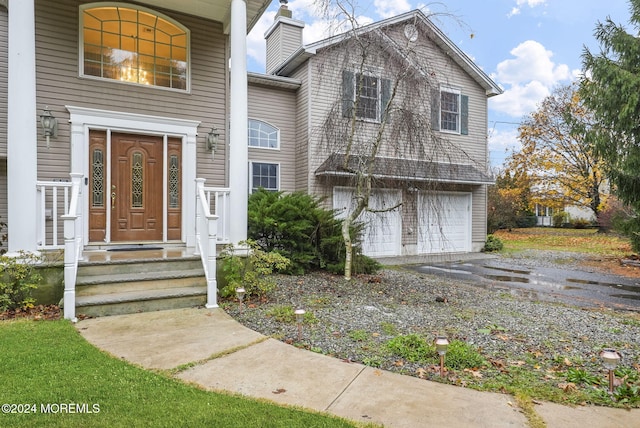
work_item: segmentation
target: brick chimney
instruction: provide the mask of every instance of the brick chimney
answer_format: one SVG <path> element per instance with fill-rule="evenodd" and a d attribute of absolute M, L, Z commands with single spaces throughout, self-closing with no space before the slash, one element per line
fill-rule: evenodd
<path fill-rule="evenodd" d="M 287 7 L 288 0 L 280 0 L 280 7 L 277 13 L 273 25 L 265 32 L 266 46 L 266 73 L 270 74 L 296 51 L 302 46 L 302 32 L 305 25 L 303 21 L 292 19 L 292 13 Z"/>

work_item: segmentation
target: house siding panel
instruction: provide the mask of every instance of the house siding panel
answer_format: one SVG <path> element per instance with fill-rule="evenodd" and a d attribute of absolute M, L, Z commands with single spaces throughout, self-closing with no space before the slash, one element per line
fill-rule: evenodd
<path fill-rule="evenodd" d="M 282 42 L 282 25 L 280 25 L 275 27 L 269 36 L 266 42 L 266 73 L 268 74 L 272 72 L 278 65 L 282 63 L 282 59 L 280 53 L 280 49 Z"/>
<path fill-rule="evenodd" d="M 302 46 L 302 32 L 303 28 L 299 26 L 284 22 L 278 22 L 268 36 L 266 44 L 266 73 L 269 74 L 285 61 L 292 53 Z"/>
<path fill-rule="evenodd" d="M 7 9 L 1 6 L 0 7 L 0 158 L 6 158 L 7 154 L 7 100 L 8 84 L 8 16 Z"/>
<path fill-rule="evenodd" d="M 310 192 L 309 169 L 309 121 L 310 109 L 309 105 L 310 101 L 310 86 L 312 81 L 309 77 L 310 70 L 307 63 L 294 73 L 293 77 L 302 82 L 301 88 L 297 91 L 296 104 L 296 145 L 295 149 L 296 163 L 296 168 L 295 185 L 297 191 Z"/>
<path fill-rule="evenodd" d="M 202 121 L 198 131 L 203 136 L 214 124 L 221 130 L 220 147 L 224 148 L 226 109 L 225 97 L 226 93 L 225 72 L 226 40 L 220 23 L 162 10 L 157 11 L 177 20 L 191 31 L 191 89 L 190 93 L 121 83 L 114 81 L 79 77 L 79 6 L 87 2 L 72 0 L 57 1 L 56 8 L 51 8 L 47 1 L 36 0 L 37 105 L 40 110 L 47 104 L 59 121 L 58 137 L 52 140 L 51 148 L 48 152 L 41 140 L 38 146 L 39 154 L 38 178 L 45 180 L 68 177 L 70 169 L 70 140 L 68 119 L 69 115 L 64 106 L 68 105 Z M 197 148 L 198 156 L 197 175 L 208 179 L 207 185 L 224 186 L 224 149 L 216 154 L 217 158 L 213 163 L 202 141 L 198 140 Z"/>
<path fill-rule="evenodd" d="M 280 129 L 280 149 L 268 149 L 249 147 L 249 161 L 276 163 L 280 164 L 280 190 L 287 192 L 296 191 L 295 180 L 296 158 L 295 160 L 296 128 L 295 120 L 296 96 L 295 91 L 263 87 L 256 85 L 249 85 L 248 97 L 249 101 L 249 118 L 264 121 Z"/>
<path fill-rule="evenodd" d="M 8 215 L 7 192 L 7 160 L 0 157 L 0 223 L 6 223 Z M 6 229 L 0 227 L 0 244 L 1 242 L 0 249 L 7 250 L 7 242 L 1 238 L 6 231 Z"/>

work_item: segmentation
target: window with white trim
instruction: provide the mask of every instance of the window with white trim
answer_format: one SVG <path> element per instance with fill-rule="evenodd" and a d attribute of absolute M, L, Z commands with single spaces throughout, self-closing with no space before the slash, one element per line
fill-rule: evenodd
<path fill-rule="evenodd" d="M 262 187 L 266 190 L 275 191 L 279 191 L 279 163 L 250 162 L 250 184 L 252 193 Z"/>
<path fill-rule="evenodd" d="M 446 89 L 442 89 L 441 92 L 440 113 L 441 117 L 440 122 L 440 127 L 442 131 L 449 131 L 459 133 L 460 131 L 460 92 Z"/>
<path fill-rule="evenodd" d="M 432 104 L 431 112 L 432 126 L 434 130 L 465 135 L 469 135 L 469 97 L 463 94 L 457 89 L 442 86 L 441 88 L 432 88 Z"/>
<path fill-rule="evenodd" d="M 248 126 L 248 142 L 250 147 L 279 149 L 280 137 L 279 129 L 265 122 L 259 120 L 251 119 L 250 118 Z"/>
<path fill-rule="evenodd" d="M 378 122 L 380 121 L 389 101 L 391 84 L 389 79 L 384 79 L 372 73 L 359 73 L 348 70 L 343 70 L 342 81 L 343 96 L 342 100 L 343 104 L 342 109 L 343 117 L 351 117 L 353 113 L 353 108 L 356 107 L 355 115 L 358 119 Z"/>
<path fill-rule="evenodd" d="M 142 7 L 131 5 L 96 3 L 80 6 L 80 12 L 81 44 L 80 42 L 81 75 L 114 80 L 129 83 L 188 91 L 189 77 L 189 30 L 170 18 Z"/>

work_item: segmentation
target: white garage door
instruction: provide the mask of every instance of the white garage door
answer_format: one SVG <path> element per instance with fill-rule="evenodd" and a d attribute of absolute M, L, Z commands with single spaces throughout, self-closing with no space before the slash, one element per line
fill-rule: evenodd
<path fill-rule="evenodd" d="M 375 212 L 366 211 L 362 213 L 358 220 L 365 223 L 364 233 L 362 246 L 364 254 L 371 257 L 393 256 L 401 254 L 401 219 L 400 208 L 389 211 Z M 401 193 L 397 190 L 375 190 L 369 198 L 369 208 L 375 210 L 382 210 L 396 206 L 401 202 Z M 333 194 L 333 206 L 337 211 L 337 218 L 344 218 L 353 206 L 353 189 L 335 186 Z"/>
<path fill-rule="evenodd" d="M 419 193 L 418 198 L 418 222 L 419 226 L 418 239 L 418 252 L 422 254 L 432 253 L 465 252 L 471 251 L 471 193 L 447 193 L 435 192 L 433 193 Z"/>

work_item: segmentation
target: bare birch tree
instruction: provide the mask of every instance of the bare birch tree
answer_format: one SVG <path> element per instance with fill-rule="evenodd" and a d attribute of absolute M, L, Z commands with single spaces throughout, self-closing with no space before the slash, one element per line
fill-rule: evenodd
<path fill-rule="evenodd" d="M 328 81 L 342 80 L 342 92 L 335 96 L 320 128 L 315 130 L 316 136 L 322 141 L 321 152 L 331 154 L 321 168 L 332 171 L 335 182 L 353 189 L 351 207 L 343 216 L 342 234 L 345 244 L 345 278 L 350 279 L 352 274 L 353 242 L 350 232 L 357 222 L 362 221 L 364 213 L 374 214 L 399 209 L 400 202 L 383 208 L 372 206 L 371 198 L 375 189 L 394 188 L 412 192 L 442 189 L 445 179 L 457 176 L 460 165 L 476 164 L 483 173 L 486 169 L 485 160 L 474 159 L 439 131 L 440 121 L 448 119 L 441 112 L 441 85 L 449 83 L 447 69 L 453 67 L 453 59 L 444 60 L 434 52 L 434 33 L 439 29 L 417 17 L 400 25 L 360 27 L 355 16 L 354 3 L 332 0 L 322 0 L 317 3 L 340 24 L 349 28 L 340 41 L 328 47 L 318 67 Z M 468 118 L 457 112 L 458 127 L 464 135 Z M 335 70 L 342 70 L 342 76 L 335 76 Z M 316 88 L 317 95 L 325 88 Z"/>

